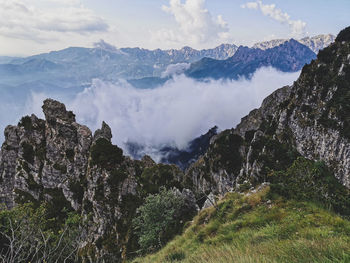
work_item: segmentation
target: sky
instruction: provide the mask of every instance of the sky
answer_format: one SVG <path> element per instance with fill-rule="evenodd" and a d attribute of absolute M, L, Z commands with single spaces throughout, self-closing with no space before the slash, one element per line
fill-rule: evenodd
<path fill-rule="evenodd" d="M 107 42 L 117 47 L 139 47 L 151 49 L 159 48 L 163 49 L 178 48 L 189 46 L 199 49 L 206 48 L 212 48 L 222 43 L 233 43 L 237 45 L 251 45 L 257 42 L 280 38 L 299 38 L 328 33 L 337 34 L 340 30 L 349 25 L 350 1 L 346 0 L 292 0 L 162 0 L 0 0 L 0 56 L 25 56 L 62 49 L 71 46 L 91 47 L 102 39 Z"/>

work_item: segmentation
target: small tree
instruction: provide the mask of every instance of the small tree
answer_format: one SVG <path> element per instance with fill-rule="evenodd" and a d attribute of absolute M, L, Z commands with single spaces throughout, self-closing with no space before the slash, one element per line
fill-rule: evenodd
<path fill-rule="evenodd" d="M 138 238 L 138 242 L 143 253 L 147 252 L 151 252 L 161 248 L 168 241 L 181 230 L 183 223 L 181 220 L 181 210 L 184 205 L 184 198 L 171 190 L 166 190 L 165 188 L 161 188 L 159 194 L 149 195 L 142 206 L 137 209 L 137 216 L 133 221 L 133 226 Z"/>
<path fill-rule="evenodd" d="M 24 205 L 19 205 L 11 210 L 4 210 L 0 211 L 0 262 L 12 263 L 29 262 L 45 262 L 49 263 L 54 262 L 78 262 L 77 252 L 81 241 L 80 216 L 75 212 L 68 213 L 67 217 L 64 222 L 59 222 L 54 218 L 46 219 L 47 211 L 45 206 L 35 207 L 29 203 Z"/>

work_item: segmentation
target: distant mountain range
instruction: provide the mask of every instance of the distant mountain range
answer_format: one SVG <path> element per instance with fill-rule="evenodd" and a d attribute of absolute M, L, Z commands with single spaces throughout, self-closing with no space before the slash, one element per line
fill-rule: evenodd
<path fill-rule="evenodd" d="M 284 72 L 294 72 L 300 70 L 306 64 L 316 57 L 316 55 L 311 49 L 295 40 L 291 39 L 275 47 L 264 50 L 257 48 L 239 47 L 236 53 L 231 57 L 225 60 L 217 60 L 209 58 L 204 58 L 198 62 L 192 63 L 190 68 L 185 73 L 190 77 L 200 79 L 208 78 L 219 79 L 224 78 L 233 79 L 237 79 L 240 77 L 245 77 L 249 78 L 258 68 L 270 66 Z"/>
<path fill-rule="evenodd" d="M 335 36 L 331 34 L 328 34 L 324 35 L 319 35 L 312 37 L 306 37 L 296 41 L 310 48 L 313 52 L 317 54 L 319 50 L 320 50 L 330 45 L 335 40 Z M 289 40 L 290 39 L 278 39 L 274 40 L 257 43 L 253 46 L 253 48 L 257 48 L 265 50 L 268 49 L 278 46 Z"/>
<path fill-rule="evenodd" d="M 107 81 L 115 81 L 122 78 L 127 80 L 134 86 L 138 88 L 153 88 L 166 82 L 170 76 L 161 76 L 169 65 L 181 63 L 192 63 L 188 76 L 198 77 L 235 77 L 239 75 L 248 76 L 259 66 L 272 66 L 283 71 L 293 71 L 298 70 L 316 55 L 306 51 L 307 47 L 315 52 L 329 45 L 335 38 L 331 35 L 321 35 L 316 37 L 300 39 L 298 45 L 294 42 L 294 49 L 284 51 L 276 46 L 286 43 L 286 40 L 277 40 L 259 43 L 252 48 L 244 47 L 238 47 L 233 44 L 224 44 L 212 49 L 197 50 L 189 47 L 185 47 L 181 49 L 161 50 L 150 50 L 138 48 L 124 48 L 118 49 L 102 41 L 96 44 L 94 48 L 71 47 L 66 49 L 23 58 L 0 57 L 0 87 L 24 94 L 33 90 L 42 92 L 53 91 L 67 93 L 67 89 L 77 92 L 90 85 L 92 79 L 97 78 Z M 220 74 L 220 65 L 231 65 L 235 65 L 234 71 Z M 218 66 L 215 73 L 209 73 L 210 68 Z M 249 57 L 249 66 L 245 59 Z M 266 50 L 270 51 L 263 55 Z M 258 46 L 262 50 L 257 50 Z M 266 60 L 261 60 L 262 56 Z"/>

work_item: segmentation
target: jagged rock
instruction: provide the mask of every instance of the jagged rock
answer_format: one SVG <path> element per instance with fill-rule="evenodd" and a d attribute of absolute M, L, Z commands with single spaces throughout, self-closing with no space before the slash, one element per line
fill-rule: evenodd
<path fill-rule="evenodd" d="M 189 168 L 187 175 L 192 178 L 192 182 L 199 192 L 211 192 L 222 195 L 231 189 L 238 189 L 246 180 L 252 185 L 268 181 L 268 170 L 284 170 L 300 155 L 313 160 L 321 160 L 333 169 L 334 174 L 345 187 L 350 188 L 350 123 L 349 119 L 350 109 L 347 99 L 350 95 L 350 67 L 349 62 L 350 45 L 349 41 L 337 41 L 319 53 L 318 58 L 309 65 L 305 66 L 298 80 L 291 86 L 284 87 L 274 92 L 264 100 L 260 108 L 253 110 L 245 117 L 240 122 L 235 129 L 227 130 L 216 136 L 205 155 Z"/>
<path fill-rule="evenodd" d="M 94 141 L 96 141 L 101 138 L 103 138 L 111 142 L 112 136 L 111 128 L 110 128 L 103 120 L 101 129 L 96 130 L 94 134 Z"/>
<path fill-rule="evenodd" d="M 205 201 L 203 206 L 202 209 L 205 209 L 213 206 L 216 205 L 217 199 L 217 197 L 212 193 L 210 193 L 207 198 L 206 201 Z"/>
<path fill-rule="evenodd" d="M 71 112 L 73 111 L 67 111 L 65 106 L 64 104 L 54 100 L 50 99 L 46 99 L 43 106 L 42 106 L 45 117 L 48 122 L 57 120 L 58 119 L 69 122 L 75 122 L 75 115 Z"/>

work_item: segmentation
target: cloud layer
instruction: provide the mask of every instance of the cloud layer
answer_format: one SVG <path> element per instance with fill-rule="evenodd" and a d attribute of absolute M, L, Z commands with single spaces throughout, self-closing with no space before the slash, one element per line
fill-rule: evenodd
<path fill-rule="evenodd" d="M 49 0 L 45 1 L 41 0 L 36 1 L 24 0 L 0 0 L 0 35 L 11 38 L 28 40 L 32 40 L 40 43 L 52 40 L 59 39 L 58 33 L 63 33 L 84 34 L 92 32 L 104 32 L 108 29 L 108 25 L 102 18 L 98 16 L 91 10 L 86 8 L 78 1 L 74 0 L 70 1 L 66 0 L 61 1 L 55 0 Z"/>
<path fill-rule="evenodd" d="M 185 43 L 192 46 L 200 47 L 203 45 L 223 43 L 229 40 L 229 29 L 227 24 L 220 15 L 215 18 L 213 18 L 210 12 L 205 7 L 205 0 L 186 0 L 183 4 L 181 0 L 169 0 L 169 6 L 163 6 L 162 9 L 167 13 L 173 16 L 177 24 L 178 28 L 177 30 L 171 29 L 163 29 L 154 33 L 152 33 L 154 41 L 165 41 L 170 44 L 181 44 Z"/>
<path fill-rule="evenodd" d="M 276 4 L 267 5 L 269 4 L 263 4 L 261 0 L 257 0 L 256 2 L 248 2 L 245 4 L 241 5 L 242 8 L 245 8 L 259 10 L 261 11 L 263 15 L 267 16 L 283 24 L 287 24 L 290 28 L 291 32 L 292 37 L 301 37 L 305 36 L 305 33 L 306 23 L 300 20 L 292 20 L 289 14 L 288 14 L 280 9 L 276 8 Z"/>
<path fill-rule="evenodd" d="M 250 110 L 259 106 L 264 98 L 276 89 L 293 82 L 297 77 L 299 73 L 282 73 L 270 68 L 262 68 L 257 71 L 251 80 L 244 79 L 236 81 L 217 81 L 209 80 L 205 82 L 201 82 L 188 78 L 183 75 L 176 76 L 161 87 L 155 89 L 139 90 L 124 81 L 112 84 L 98 80 L 94 81 L 92 86 L 81 93 L 68 105 L 77 115 L 79 121 L 86 124 L 93 129 L 99 128 L 102 121 L 106 121 L 112 128 L 114 136 L 114 142 L 120 145 L 128 141 L 136 142 L 149 146 L 157 146 L 167 144 L 175 145 L 180 148 L 185 148 L 188 142 L 197 136 L 204 133 L 216 124 L 222 129 L 234 127 Z"/>
<path fill-rule="evenodd" d="M 122 147 L 129 141 L 144 145 L 151 156 L 157 159 L 157 154 L 155 150 L 161 146 L 168 145 L 176 146 L 180 148 L 186 148 L 188 142 L 194 138 L 207 132 L 209 128 L 217 125 L 222 129 L 231 128 L 238 124 L 241 118 L 254 108 L 259 107 L 263 99 L 273 91 L 285 85 L 291 84 L 298 77 L 299 73 L 283 73 L 271 68 L 261 68 L 256 72 L 251 80 L 242 79 L 237 81 L 219 81 L 209 80 L 205 82 L 199 82 L 181 75 L 176 76 L 159 88 L 151 89 L 136 89 L 127 82 L 122 80 L 116 83 L 109 83 L 94 79 L 92 86 L 73 97 L 67 97 L 62 93 L 32 93 L 27 102 L 20 105 L 16 103 L 6 103 L 6 99 L 0 104 L 7 108 L 11 108 L 11 115 L 0 115 L 0 127 L 3 132 L 4 124 L 15 123 L 22 116 L 33 113 L 42 118 L 44 117 L 41 108 L 43 99 L 50 97 L 64 102 L 69 110 L 73 110 L 77 117 L 78 122 L 85 124 L 93 130 L 99 129 L 103 120 L 111 126 L 113 134 L 113 142 Z M 4 136 L 0 136 L 1 142 Z M 2 112 L 7 112 L 4 108 Z"/>

